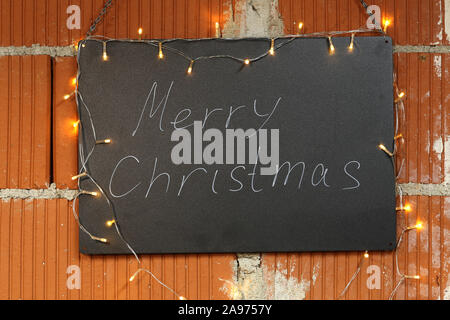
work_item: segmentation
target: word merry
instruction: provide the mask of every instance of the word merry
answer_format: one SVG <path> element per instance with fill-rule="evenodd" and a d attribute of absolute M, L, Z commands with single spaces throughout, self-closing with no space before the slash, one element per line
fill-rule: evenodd
<path fill-rule="evenodd" d="M 166 110 L 169 103 L 169 99 L 173 92 L 174 81 L 172 81 L 165 92 L 158 94 L 158 82 L 154 81 L 141 111 L 135 127 L 131 134 L 133 137 L 137 134 L 142 123 L 146 118 L 150 120 L 154 118 L 159 114 L 159 131 L 165 132 L 165 124 Z M 260 120 L 257 131 L 265 126 L 271 119 L 278 107 L 282 98 L 280 97 L 275 100 L 273 107 L 269 113 L 262 113 L 255 98 L 252 102 L 253 106 L 242 105 L 236 106 L 210 108 L 206 108 L 202 122 L 202 127 L 204 128 L 208 120 L 213 117 L 219 117 L 224 118 L 224 128 L 229 128 L 233 117 L 239 117 L 242 112 L 250 111 L 256 120 Z M 193 108 L 187 107 L 177 112 L 172 121 L 168 121 L 174 130 L 186 129 L 195 125 L 192 118 Z"/>

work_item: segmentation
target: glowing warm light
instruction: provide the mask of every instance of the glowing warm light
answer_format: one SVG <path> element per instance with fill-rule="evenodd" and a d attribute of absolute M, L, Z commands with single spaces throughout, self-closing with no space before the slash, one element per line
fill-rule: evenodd
<path fill-rule="evenodd" d="M 73 126 L 73 128 L 78 128 L 80 121 L 79 120 L 77 121 L 72 124 Z"/>
<path fill-rule="evenodd" d="M 355 34 L 352 34 L 351 39 L 351 41 L 349 47 L 348 46 L 349 51 L 353 51 L 354 47 L 354 42 Z"/>
<path fill-rule="evenodd" d="M 418 275 L 413 276 L 414 279 L 420 279 L 420 276 Z"/>
<path fill-rule="evenodd" d="M 412 206 L 410 204 L 406 204 L 404 207 L 403 205 L 401 206 L 396 208 L 397 211 L 401 211 L 410 212 L 412 211 Z"/>
<path fill-rule="evenodd" d="M 97 146 L 99 144 L 109 144 L 113 141 L 110 139 L 106 139 L 104 140 L 100 140 L 96 141 Z"/>
<path fill-rule="evenodd" d="M 301 33 L 302 30 L 304 25 L 303 22 L 299 22 L 298 25 L 298 33 Z"/>
<path fill-rule="evenodd" d="M 194 60 L 191 60 L 190 64 L 187 70 L 187 73 L 190 74 L 192 73 L 193 69 Z"/>
<path fill-rule="evenodd" d="M 274 39 L 271 39 L 271 46 L 269 52 L 270 55 L 274 55 L 275 54 L 274 45 Z"/>
<path fill-rule="evenodd" d="M 405 96 L 406 95 L 405 92 L 401 91 L 403 92 L 400 92 L 395 100 L 395 102 L 398 102 L 402 100 Z"/>
<path fill-rule="evenodd" d="M 159 59 L 163 59 L 164 57 L 162 49 L 162 44 L 160 41 L 159 46 Z"/>
<path fill-rule="evenodd" d="M 107 51 L 106 49 L 107 43 L 105 42 L 103 42 L 103 56 L 102 54 L 103 61 L 107 61 L 108 59 Z"/>
<path fill-rule="evenodd" d="M 64 100 L 68 100 L 71 96 L 72 95 L 67 94 L 64 96 Z"/>
<path fill-rule="evenodd" d="M 329 43 L 329 48 L 330 54 L 334 54 L 335 52 L 335 48 L 333 44 L 332 39 L 331 37 L 328 37 Z"/>
<path fill-rule="evenodd" d="M 369 254 L 367 250 L 364 254 L 364 258 L 367 258 L 365 259 L 369 258 Z"/>
<path fill-rule="evenodd" d="M 215 34 L 216 38 L 220 38 L 221 36 L 220 26 L 219 22 L 215 22 Z"/>
<path fill-rule="evenodd" d="M 423 229 L 423 225 L 422 222 L 417 222 L 415 226 L 413 227 L 419 230 Z"/>
<path fill-rule="evenodd" d="M 390 26 L 391 22 L 389 19 L 385 19 L 383 23 L 384 29 L 385 34 L 386 32 L 388 27 Z"/>
<path fill-rule="evenodd" d="M 115 220 L 109 220 L 111 221 L 107 221 L 106 224 L 108 227 L 112 227 L 115 223 Z"/>
<path fill-rule="evenodd" d="M 71 178 L 73 181 L 85 176 L 87 176 L 87 173 L 83 172 L 85 173 L 82 173 L 78 175 L 74 176 Z"/>
<path fill-rule="evenodd" d="M 75 77 L 71 80 L 72 84 L 72 85 L 76 86 L 77 84 L 77 78 Z"/>
<path fill-rule="evenodd" d="M 181 297 L 180 295 L 179 300 L 186 300 L 186 298 L 182 296 Z"/>
<path fill-rule="evenodd" d="M 250 64 L 250 60 L 249 59 L 245 59 L 244 62 L 245 65 L 249 65 Z"/>
<path fill-rule="evenodd" d="M 143 29 L 141 28 L 138 29 L 138 34 L 141 35 L 143 34 Z"/>
<path fill-rule="evenodd" d="M 85 194 L 90 195 L 94 197 L 98 197 L 99 195 L 99 193 L 98 192 L 94 192 L 84 191 L 81 193 Z"/>
<path fill-rule="evenodd" d="M 136 277 L 141 271 L 141 269 L 137 270 L 129 279 L 129 282 L 135 281 L 134 280 Z"/>
<path fill-rule="evenodd" d="M 381 144 L 378 146 L 380 150 L 384 151 L 386 153 L 391 157 L 393 157 L 393 153 L 388 150 L 383 144 Z"/>

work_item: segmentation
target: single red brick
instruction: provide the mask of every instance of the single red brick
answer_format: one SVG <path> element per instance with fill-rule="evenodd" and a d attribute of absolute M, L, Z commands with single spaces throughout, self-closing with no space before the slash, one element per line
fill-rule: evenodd
<path fill-rule="evenodd" d="M 51 108 L 51 83 L 50 58 L 46 56 L 13 56 L 9 57 L 0 57 L 0 73 L 4 76 L 0 77 L 0 97 L 2 104 L 0 111 L 0 188 L 44 188 L 50 183 L 50 136 L 51 124 L 50 120 Z"/>

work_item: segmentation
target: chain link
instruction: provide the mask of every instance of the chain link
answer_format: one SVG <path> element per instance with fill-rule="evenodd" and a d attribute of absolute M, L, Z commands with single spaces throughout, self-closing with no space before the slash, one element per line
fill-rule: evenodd
<path fill-rule="evenodd" d="M 113 0 L 108 0 L 100 12 L 98 16 L 94 21 L 87 33 L 86 36 L 87 37 L 91 36 L 95 31 L 97 27 L 97 25 L 101 23 L 105 16 L 109 7 L 112 5 Z"/>
<path fill-rule="evenodd" d="M 360 0 L 360 1 L 362 5 L 366 11 L 366 13 L 370 16 L 372 16 L 373 12 L 367 12 L 368 7 L 367 3 L 363 0 Z"/>

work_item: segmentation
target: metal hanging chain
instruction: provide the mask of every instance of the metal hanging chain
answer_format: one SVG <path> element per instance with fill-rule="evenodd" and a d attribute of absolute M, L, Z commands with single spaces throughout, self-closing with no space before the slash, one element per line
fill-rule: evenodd
<path fill-rule="evenodd" d="M 112 5 L 113 0 L 108 0 L 100 12 L 98 16 L 90 27 L 86 35 L 86 37 L 88 37 L 92 35 L 95 31 L 98 24 L 101 23 L 105 16 L 109 7 Z"/>
<path fill-rule="evenodd" d="M 368 5 L 364 0 L 360 0 L 360 1 L 366 12 L 369 16 L 372 16 L 373 14 L 373 12 L 367 12 Z"/>

